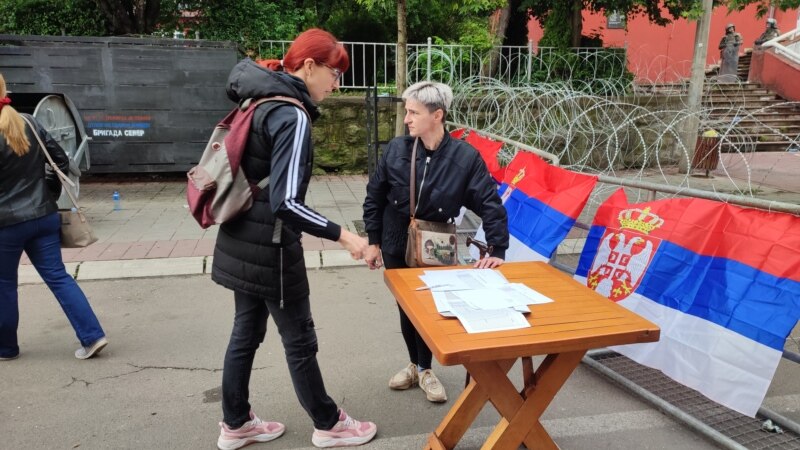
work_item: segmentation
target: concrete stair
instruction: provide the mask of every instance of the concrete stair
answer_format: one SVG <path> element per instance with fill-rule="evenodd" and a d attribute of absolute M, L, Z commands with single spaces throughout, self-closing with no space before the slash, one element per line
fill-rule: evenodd
<path fill-rule="evenodd" d="M 772 91 L 758 84 L 746 82 L 732 83 L 718 83 L 716 75 L 718 67 L 706 72 L 706 79 L 702 101 L 702 107 L 706 114 L 703 118 L 703 127 L 715 129 L 726 136 L 722 144 L 722 151 L 769 151 L 800 150 L 800 103 L 787 101 Z M 654 96 L 685 96 L 688 92 L 688 81 L 683 82 L 640 85 L 636 87 L 637 93 Z M 746 81 L 749 70 L 751 54 L 749 48 L 739 61 L 739 78 Z"/>

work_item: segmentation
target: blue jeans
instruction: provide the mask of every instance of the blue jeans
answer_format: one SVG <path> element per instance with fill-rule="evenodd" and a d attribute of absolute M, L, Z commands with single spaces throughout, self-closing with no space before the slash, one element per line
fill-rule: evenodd
<path fill-rule="evenodd" d="M 25 251 L 35 268 L 57 299 L 73 328 L 82 346 L 89 346 L 105 335 L 86 297 L 74 279 L 67 273 L 62 260 L 60 245 L 60 219 L 57 212 L 43 217 L 12 225 L 0 227 L 0 357 L 13 357 L 19 354 L 17 331 L 19 319 L 18 296 L 18 272 L 21 255 Z"/>
<path fill-rule="evenodd" d="M 251 407 L 249 403 L 249 382 L 256 351 L 265 338 L 268 316 L 272 316 L 280 334 L 291 378 L 297 398 L 312 420 L 316 429 L 329 430 L 338 422 L 338 407 L 326 392 L 316 356 L 318 345 L 308 297 L 286 299 L 282 310 L 277 301 L 270 301 L 251 295 L 234 291 L 235 309 L 234 325 L 224 361 L 222 385 L 222 404 L 224 423 L 234 429 L 239 428 L 248 420 Z"/>

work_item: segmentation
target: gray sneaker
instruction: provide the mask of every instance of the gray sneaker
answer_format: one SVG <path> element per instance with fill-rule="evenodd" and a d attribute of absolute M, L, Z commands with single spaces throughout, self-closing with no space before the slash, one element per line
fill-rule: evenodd
<path fill-rule="evenodd" d="M 418 375 L 417 366 L 413 363 L 409 363 L 409 365 L 401 370 L 390 379 L 389 384 L 389 388 L 396 390 L 406 390 L 418 382 Z"/>
<path fill-rule="evenodd" d="M 445 389 L 431 369 L 427 369 L 419 373 L 419 386 L 426 394 L 428 400 L 437 403 L 446 402 L 447 399 Z"/>
<path fill-rule="evenodd" d="M 108 343 L 106 337 L 102 337 L 89 346 L 80 348 L 75 351 L 75 358 L 83 360 L 88 359 L 94 356 L 100 352 Z"/>

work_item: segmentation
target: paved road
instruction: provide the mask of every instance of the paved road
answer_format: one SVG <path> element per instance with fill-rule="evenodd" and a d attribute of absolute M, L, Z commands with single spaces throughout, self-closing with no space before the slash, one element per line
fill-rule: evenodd
<path fill-rule="evenodd" d="M 110 346 L 94 360 L 78 361 L 71 354 L 78 345 L 70 327 L 48 290 L 42 284 L 21 286 L 20 359 L 0 364 L 0 449 L 185 449 L 214 448 L 221 412 L 219 393 L 222 360 L 232 320 L 232 295 L 204 275 L 142 279 L 91 281 L 82 283 L 109 336 Z M 379 273 L 353 267 L 310 271 L 313 308 L 321 347 L 320 359 L 329 392 L 337 402 L 356 417 L 377 421 L 380 433 L 369 449 L 420 449 L 426 436 L 446 413 L 463 384 L 464 372 L 460 367 L 436 368 L 452 399 L 444 406 L 427 403 L 421 390 L 391 392 L 386 385 L 389 377 L 406 363 L 395 306 Z M 581 365 L 545 414 L 544 423 L 562 449 L 699 449 L 714 448 L 703 439 Z M 295 399 L 274 326 L 257 357 L 251 385 L 252 405 L 261 416 L 283 420 L 288 428 L 287 435 L 270 444 L 261 444 L 249 448 L 282 449 L 310 447 L 311 424 Z M 487 406 L 459 449 L 477 449 L 498 417 L 493 409 Z"/>

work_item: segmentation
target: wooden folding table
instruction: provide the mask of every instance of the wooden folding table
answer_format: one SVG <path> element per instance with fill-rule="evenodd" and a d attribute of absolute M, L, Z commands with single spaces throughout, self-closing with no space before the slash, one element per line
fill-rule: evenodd
<path fill-rule="evenodd" d="M 541 262 L 505 263 L 499 270 L 511 282 L 523 283 L 552 299 L 552 303 L 529 306 L 532 312 L 526 316 L 532 327 L 515 330 L 468 334 L 457 319 L 443 317 L 437 312 L 430 291 L 415 291 L 424 284 L 419 278 L 425 269 L 395 269 L 385 271 L 385 282 L 438 360 L 443 365 L 464 365 L 472 379 L 441 423 L 428 439 L 425 449 L 453 449 L 489 400 L 501 415 L 501 420 L 481 448 L 488 449 L 517 449 L 522 443 L 529 449 L 551 449 L 558 448 L 540 422 L 540 417 L 589 349 L 616 345 L 657 341 L 661 332 L 657 326 L 600 295 L 549 265 Z M 521 392 L 517 391 L 508 377 L 508 372 L 518 358 L 522 358 L 525 386 Z M 547 355 L 535 370 L 529 356 Z"/>

